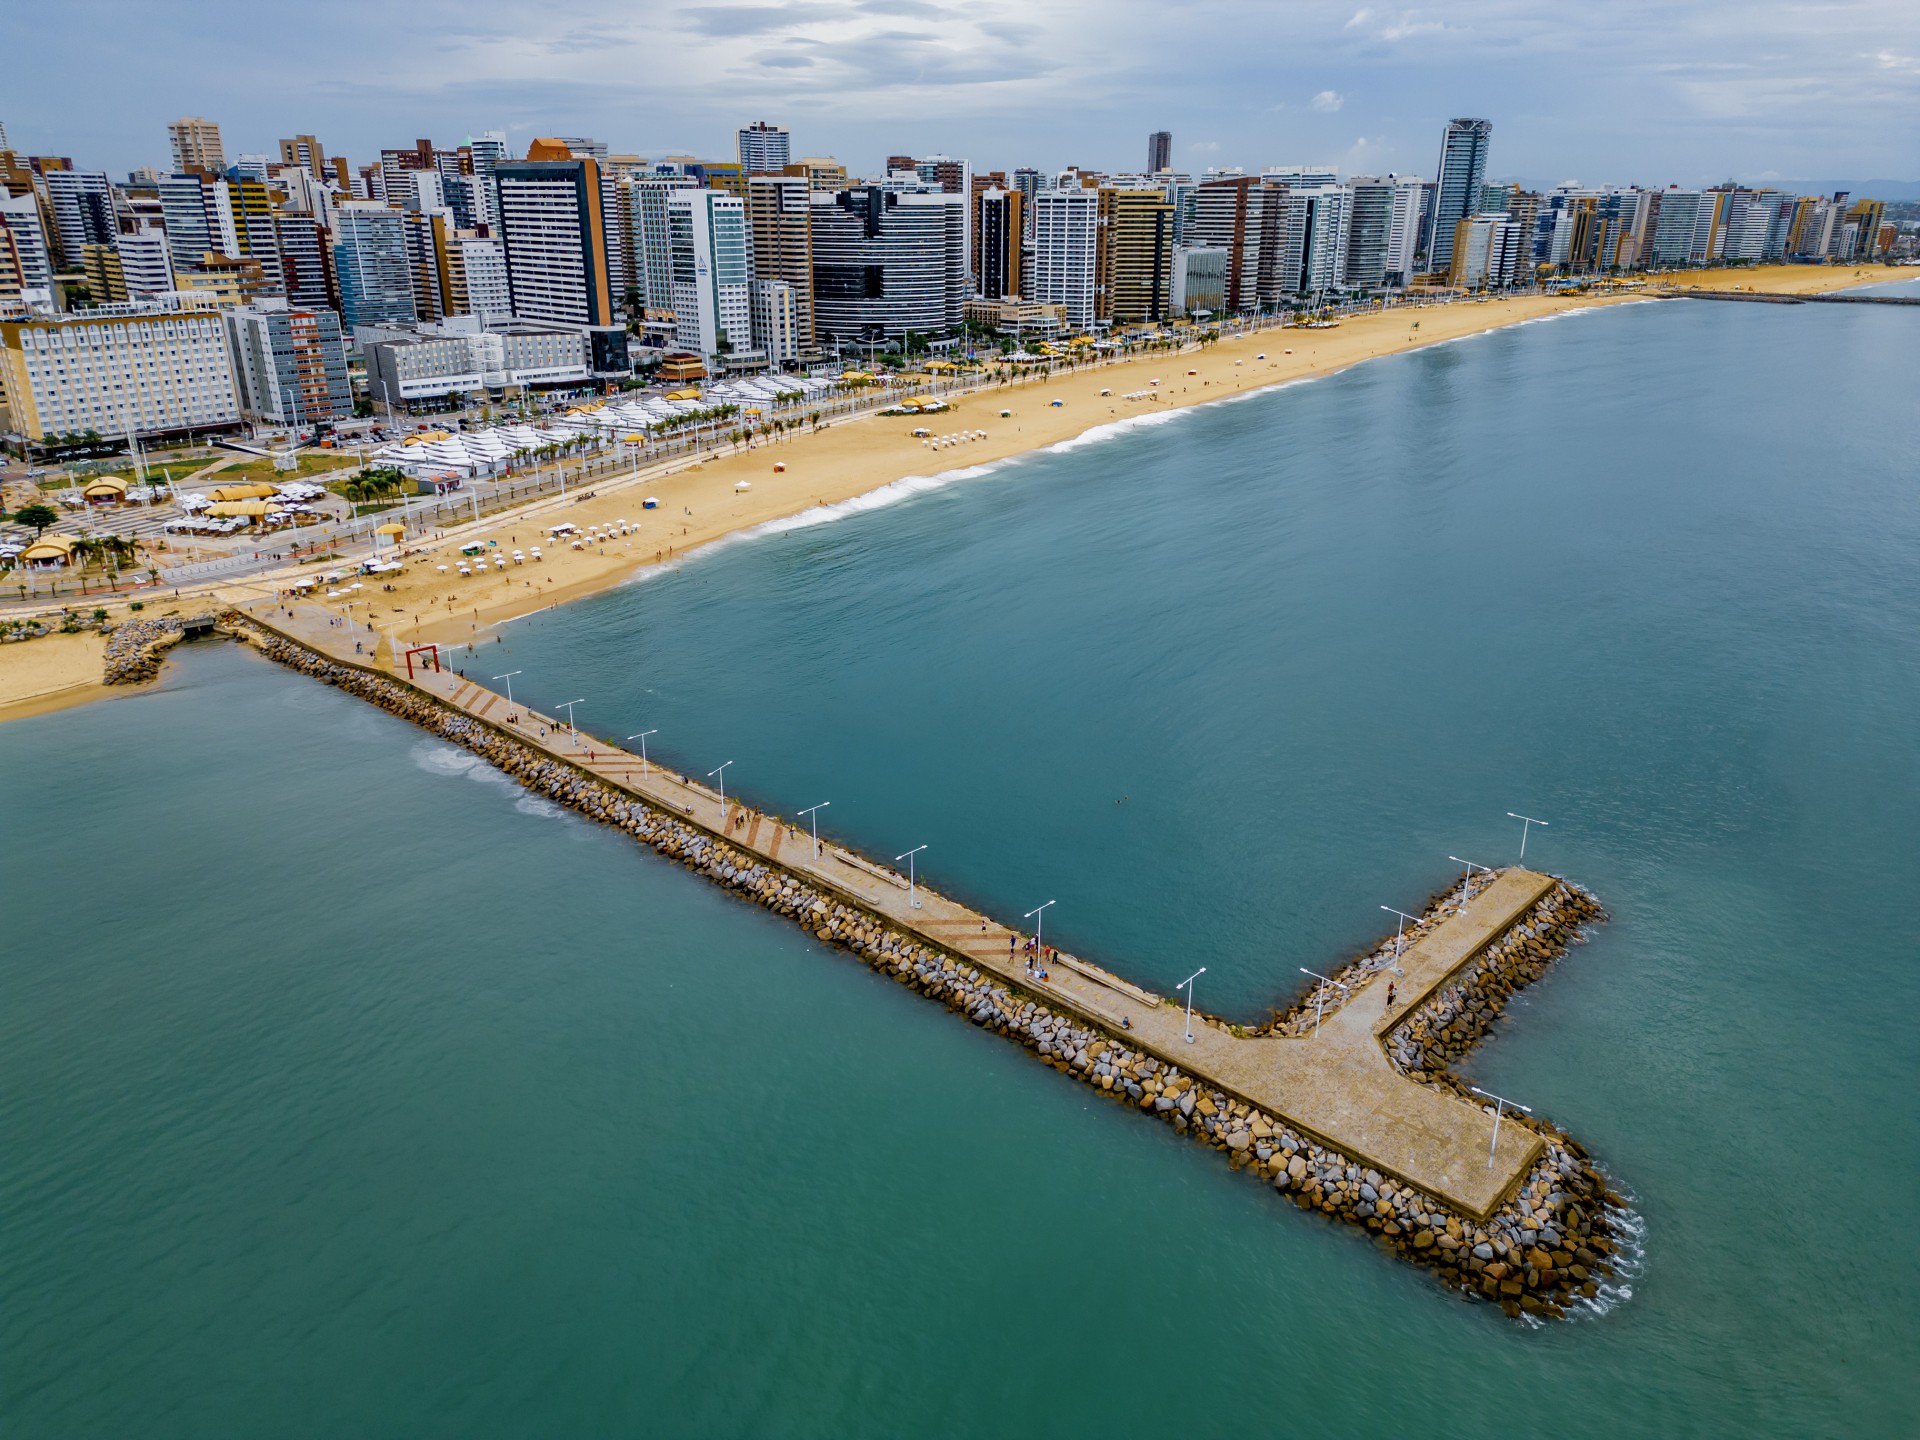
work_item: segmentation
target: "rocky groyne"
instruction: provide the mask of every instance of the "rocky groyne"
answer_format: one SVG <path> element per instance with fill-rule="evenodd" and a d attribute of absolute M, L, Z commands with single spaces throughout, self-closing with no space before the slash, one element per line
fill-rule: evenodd
<path fill-rule="evenodd" d="M 347 691 L 476 754 L 537 794 L 608 825 L 858 957 L 870 967 L 1028 1049 L 1041 1062 L 1223 1154 L 1230 1166 L 1293 1204 L 1353 1227 L 1463 1294 L 1492 1301 L 1512 1316 L 1552 1317 L 1604 1302 L 1620 1246 L 1605 1178 L 1572 1140 L 1542 1121 L 1532 1124 L 1545 1150 L 1516 1191 L 1489 1217 L 1472 1217 L 1323 1143 L 1219 1088 L 1182 1072 L 1177 1063 L 978 968 L 964 957 L 909 933 L 846 896 L 746 851 L 685 817 L 651 804 L 394 678 L 319 654 L 234 611 L 221 626 L 293 670 Z M 1416 1067 L 1434 1083 L 1444 1046 L 1462 1048 L 1478 1036 L 1441 1005 L 1422 1021 Z M 1571 913 L 1564 906 L 1518 941 L 1510 970 L 1489 962 L 1472 994 L 1493 994 L 1539 960 L 1530 944 L 1546 945 Z"/>
<path fill-rule="evenodd" d="M 142 683 L 152 679 L 159 671 L 165 651 L 184 637 L 185 627 L 179 619 L 169 616 L 133 619 L 119 625 L 110 632 L 103 658 L 103 684 L 110 685 Z"/>

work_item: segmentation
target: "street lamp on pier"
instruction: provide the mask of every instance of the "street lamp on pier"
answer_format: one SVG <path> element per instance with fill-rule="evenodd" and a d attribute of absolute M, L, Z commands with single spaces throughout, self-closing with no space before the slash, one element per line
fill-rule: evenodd
<path fill-rule="evenodd" d="M 509 703 L 509 718 L 512 718 L 511 714 L 514 704 L 511 692 L 511 678 L 523 672 L 516 669 L 516 671 L 492 677 L 495 681 L 506 681 L 507 695 Z"/>
<path fill-rule="evenodd" d="M 1393 973 L 1397 976 L 1404 976 L 1405 972 L 1401 965 L 1401 940 L 1404 924 L 1408 922 L 1418 923 L 1417 918 L 1382 904 L 1381 909 L 1398 917 L 1396 931 Z"/>
<path fill-rule="evenodd" d="M 1523 835 L 1519 858 L 1523 864 L 1528 833 L 1531 824 L 1540 824 L 1544 827 L 1548 826 L 1548 822 L 1519 814 L 1515 812 L 1507 812 L 1509 818 L 1518 818 L 1523 820 Z"/>
<path fill-rule="evenodd" d="M 1345 984 L 1300 966 L 1300 971 L 1322 982 L 1316 990 L 1316 1019 L 1314 1032 L 1317 1037 L 1324 1006 L 1326 986 L 1338 986 L 1344 993 L 1347 988 Z"/>
<path fill-rule="evenodd" d="M 646 749 L 646 737 L 658 733 L 657 728 L 625 737 L 629 742 L 638 739 L 641 743 L 643 766 L 643 776 L 649 773 Z"/>
<path fill-rule="evenodd" d="M 827 808 L 832 802 L 821 802 L 816 805 L 800 811 L 798 813 L 809 818 L 813 844 L 816 857 L 822 853 L 817 834 L 817 811 L 822 808 Z"/>
<path fill-rule="evenodd" d="M 1034 919 L 1036 923 L 1035 946 L 1042 959 L 1044 950 L 1043 937 L 1044 911 L 1058 902 L 1050 900 L 1042 905 L 1024 914 L 1022 918 Z"/>
<path fill-rule="evenodd" d="M 723 763 L 713 771 L 707 772 L 707 778 L 717 778 L 718 784 L 720 813 L 723 826 L 726 818 L 726 800 L 724 788 L 724 770 L 734 762 L 730 760 Z"/>
<path fill-rule="evenodd" d="M 1479 869 L 1490 876 L 1494 873 L 1490 867 L 1450 854 L 1448 858 L 1452 861 L 1467 866 L 1466 882 L 1463 887 L 1460 914 L 1465 915 L 1467 903 L 1471 896 L 1471 887 L 1474 869 Z"/>
<path fill-rule="evenodd" d="M 904 859 L 909 865 L 909 896 L 910 908 L 921 908 L 921 901 L 915 896 L 915 856 L 928 848 L 928 844 L 923 844 L 895 857 L 895 864 Z"/>
<path fill-rule="evenodd" d="M 1469 1086 L 1473 1093 L 1496 1101 L 1495 1120 L 1491 1138 L 1487 1166 L 1489 1170 L 1493 1168 L 1502 1112 L 1505 1106 L 1511 1104 L 1517 1110 L 1530 1115 L 1531 1111 L 1529 1107 L 1511 1101 L 1475 1086 Z"/>
<path fill-rule="evenodd" d="M 1192 975 L 1176 986 L 1176 990 L 1185 989 L 1187 993 L 1186 1022 L 1185 1041 L 1190 1044 L 1195 1042 L 1192 1028 L 1193 983 L 1201 975 L 1205 973 L 1207 967 L 1203 966 Z"/>
<path fill-rule="evenodd" d="M 570 735 L 577 740 L 577 730 L 574 720 L 574 707 L 580 703 L 584 703 L 584 697 L 563 703 L 559 708 L 564 708 L 568 710 Z"/>

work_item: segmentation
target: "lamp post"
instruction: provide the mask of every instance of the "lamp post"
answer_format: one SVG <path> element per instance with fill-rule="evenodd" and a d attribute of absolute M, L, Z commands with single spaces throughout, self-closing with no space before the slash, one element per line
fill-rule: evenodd
<path fill-rule="evenodd" d="M 827 808 L 831 802 L 821 802 L 815 806 L 802 810 L 798 813 L 809 818 L 812 838 L 816 856 L 821 853 L 817 832 L 817 811 L 822 808 Z"/>
<path fill-rule="evenodd" d="M 909 863 L 909 899 L 911 908 L 921 908 L 921 902 L 915 895 L 915 856 L 927 848 L 928 844 L 923 844 L 895 857 L 895 864 L 904 859 Z"/>
<path fill-rule="evenodd" d="M 584 697 L 563 703 L 559 708 L 567 708 L 569 715 L 569 727 L 570 733 L 577 741 L 577 730 L 574 720 L 574 707 L 580 703 L 584 703 Z"/>
<path fill-rule="evenodd" d="M 511 678 L 523 672 L 517 670 L 492 677 L 496 681 L 505 681 L 510 714 L 513 712 L 514 704 L 511 692 Z"/>
<path fill-rule="evenodd" d="M 1034 919 L 1036 923 L 1036 929 L 1035 942 L 1037 951 L 1044 951 L 1043 935 L 1044 911 L 1056 903 L 1055 899 L 1049 901 L 1031 911 L 1025 913 L 1022 918 Z"/>
<path fill-rule="evenodd" d="M 657 728 L 626 737 L 629 742 L 638 739 L 641 743 L 643 766 L 643 776 L 648 773 L 648 763 L 646 749 L 646 741 L 647 737 L 658 732 Z"/>
<path fill-rule="evenodd" d="M 1324 983 L 1316 990 L 1316 1020 L 1314 1033 L 1317 1037 L 1324 1006 L 1325 986 L 1336 985 L 1344 991 L 1347 987 L 1342 983 L 1300 966 L 1300 971 Z"/>
<path fill-rule="evenodd" d="M 1496 1109 L 1495 1120 L 1491 1138 L 1487 1166 L 1489 1170 L 1493 1168 L 1501 1117 L 1504 1107 L 1511 1103 L 1517 1110 L 1530 1115 L 1531 1111 L 1529 1107 L 1511 1101 L 1475 1086 L 1469 1086 L 1472 1092 L 1485 1098 L 1496 1099 Z"/>
<path fill-rule="evenodd" d="M 1448 858 L 1452 861 L 1467 866 L 1466 882 L 1463 889 L 1460 912 L 1463 916 L 1466 912 L 1466 905 L 1471 896 L 1471 884 L 1474 870 L 1479 869 L 1491 876 L 1493 872 L 1490 867 L 1450 854 Z"/>
<path fill-rule="evenodd" d="M 1523 835 L 1519 858 L 1523 863 L 1528 832 L 1532 824 L 1540 824 L 1544 827 L 1548 827 L 1548 822 L 1519 814 L 1515 812 L 1507 812 L 1509 818 L 1518 818 L 1523 820 Z"/>
<path fill-rule="evenodd" d="M 723 763 L 713 771 L 707 772 L 707 778 L 717 778 L 718 782 L 720 811 L 723 825 L 726 817 L 726 800 L 724 788 L 724 770 L 734 762 L 730 760 Z"/>
<path fill-rule="evenodd" d="M 1191 1022 L 1192 1017 L 1193 983 L 1198 977 L 1206 972 L 1204 965 L 1176 987 L 1176 991 L 1185 988 L 1187 994 L 1186 1025 L 1185 1039 L 1188 1044 L 1195 1043 Z"/>
<path fill-rule="evenodd" d="M 1418 923 L 1417 918 L 1382 904 L 1381 910 L 1397 915 L 1396 933 L 1393 972 L 1396 976 L 1404 976 L 1405 973 L 1400 963 L 1401 955 L 1401 937 L 1404 925 L 1408 922 Z"/>

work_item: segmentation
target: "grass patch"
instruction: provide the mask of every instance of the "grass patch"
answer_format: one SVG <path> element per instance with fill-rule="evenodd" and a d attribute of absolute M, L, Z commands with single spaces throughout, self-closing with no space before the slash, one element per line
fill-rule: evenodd
<path fill-rule="evenodd" d="M 343 452 L 303 453 L 297 457 L 297 468 L 290 470 L 277 470 L 270 458 L 260 457 L 226 468 L 207 478 L 207 484 L 216 484 L 256 481 L 267 483 L 309 478 L 359 465 L 359 456 Z"/>

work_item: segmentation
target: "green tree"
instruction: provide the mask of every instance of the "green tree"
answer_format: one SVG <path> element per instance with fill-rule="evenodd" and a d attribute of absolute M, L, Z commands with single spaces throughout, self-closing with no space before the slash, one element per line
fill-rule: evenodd
<path fill-rule="evenodd" d="M 48 506 L 36 503 L 25 506 L 15 513 L 14 518 L 16 523 L 34 530 L 36 537 L 48 527 L 56 523 L 59 517 L 56 511 Z"/>

